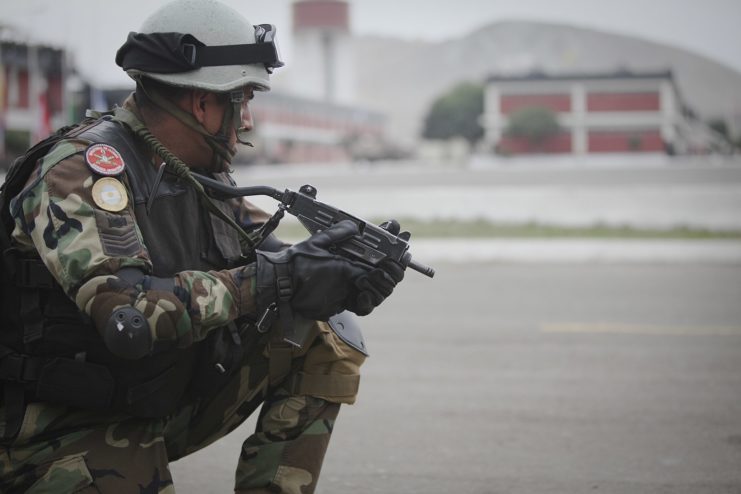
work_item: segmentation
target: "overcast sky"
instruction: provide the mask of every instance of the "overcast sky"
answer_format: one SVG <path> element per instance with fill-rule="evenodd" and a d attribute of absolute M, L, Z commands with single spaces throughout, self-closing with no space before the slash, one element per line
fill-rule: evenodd
<path fill-rule="evenodd" d="M 353 31 L 360 34 L 375 34 L 436 41 L 459 37 L 490 23 L 503 20 L 529 20 L 564 23 L 633 35 L 686 48 L 725 63 L 741 73 L 741 0 L 350 0 Z M 145 18 L 166 0 L 0 0 L 0 23 L 10 23 L 22 28 L 30 39 L 70 47 L 84 75 L 102 84 L 110 85 L 128 81 L 113 62 L 114 54 L 130 30 L 136 30 Z M 241 12 L 253 23 L 272 23 L 277 25 L 283 58 L 290 64 L 291 58 L 290 0 L 223 0 Z"/>

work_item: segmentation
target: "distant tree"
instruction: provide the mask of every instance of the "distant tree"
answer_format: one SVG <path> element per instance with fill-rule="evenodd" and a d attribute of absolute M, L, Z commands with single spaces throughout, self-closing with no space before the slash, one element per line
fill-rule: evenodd
<path fill-rule="evenodd" d="M 741 135 L 734 136 L 726 120 L 719 119 L 708 120 L 707 124 L 710 128 L 719 134 L 733 147 L 737 149 L 741 149 Z"/>
<path fill-rule="evenodd" d="M 513 137 L 526 138 L 530 143 L 537 146 L 541 144 L 548 138 L 557 134 L 560 129 L 555 112 L 548 108 L 535 106 L 530 107 L 525 107 L 514 112 L 510 115 L 508 125 L 505 131 L 505 135 Z"/>
<path fill-rule="evenodd" d="M 631 135 L 628 140 L 628 146 L 631 151 L 637 151 L 641 149 L 643 142 L 642 138 L 638 135 Z"/>
<path fill-rule="evenodd" d="M 732 141 L 727 123 L 725 120 L 719 119 L 714 119 L 707 122 L 708 126 L 713 130 L 721 135 L 730 142 Z"/>
<path fill-rule="evenodd" d="M 684 117 L 690 120 L 697 120 L 698 117 L 696 111 L 691 108 L 685 105 L 684 104 L 681 108 L 681 112 Z"/>
<path fill-rule="evenodd" d="M 466 82 L 458 85 L 434 101 L 426 117 L 424 125 L 423 136 L 429 139 L 447 139 L 455 137 L 462 137 L 472 144 L 476 143 L 483 135 L 484 131 L 479 121 L 483 112 L 484 100 L 483 85 Z"/>

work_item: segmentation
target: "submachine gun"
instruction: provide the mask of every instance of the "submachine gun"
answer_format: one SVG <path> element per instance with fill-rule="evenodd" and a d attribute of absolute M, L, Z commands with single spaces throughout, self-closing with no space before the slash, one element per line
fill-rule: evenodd
<path fill-rule="evenodd" d="M 350 220 L 358 226 L 359 233 L 352 238 L 337 245 L 338 253 L 373 266 L 388 258 L 393 260 L 405 267 L 419 272 L 431 278 L 436 274 L 433 268 L 413 260 L 409 248 L 410 232 L 403 232 L 397 235 L 387 230 L 320 201 L 316 199 L 317 189 L 310 185 L 303 185 L 298 192 L 287 189 L 282 192 L 272 187 L 264 186 L 237 187 L 194 173 L 193 177 L 207 189 L 212 197 L 223 199 L 262 195 L 271 197 L 280 203 L 276 212 L 264 226 L 262 232 L 266 236 L 274 230 L 286 212 L 295 216 L 310 233 L 318 233 L 341 221 Z"/>

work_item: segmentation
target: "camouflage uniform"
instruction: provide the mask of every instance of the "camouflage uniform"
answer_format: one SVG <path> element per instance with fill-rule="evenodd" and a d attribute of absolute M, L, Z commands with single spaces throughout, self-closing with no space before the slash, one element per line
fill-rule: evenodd
<path fill-rule="evenodd" d="M 343 342 L 325 323 L 315 323 L 304 349 L 281 348 L 277 340 L 256 333 L 253 326 L 241 330 L 243 352 L 237 370 L 214 390 L 184 404 L 165 418 L 145 419 L 114 412 L 104 413 L 44 402 L 28 403 L 19 435 L 0 454 L 0 492 L 174 492 L 168 464 L 209 444 L 233 430 L 264 402 L 255 434 L 245 441 L 237 465 L 235 486 L 238 491 L 305 493 L 313 492 L 340 403 L 354 403 L 363 355 Z M 115 307 L 128 304 L 138 309 L 148 320 L 155 343 L 184 349 L 200 347 L 210 334 L 242 316 L 255 316 L 255 278 L 252 264 L 209 270 L 184 270 L 174 274 L 174 292 L 120 286 L 114 274 L 122 268 L 135 267 L 147 273 L 157 272 L 157 265 L 151 261 L 159 246 L 150 244 L 139 227 L 133 200 L 118 214 L 100 210 L 90 194 L 96 175 L 87 167 L 83 155 L 90 142 L 72 138 L 59 142 L 38 164 L 23 192 L 11 202 L 11 212 L 17 224 L 12 238 L 21 251 L 36 251 L 61 287 L 98 329 L 105 324 Z M 227 203 L 236 219 L 253 227 L 266 220 L 266 214 L 244 200 Z M 276 377 L 273 367 L 277 354 L 291 365 Z M 118 177 L 131 193 L 127 174 Z M 0 406 L 0 429 L 4 428 L 5 414 Z"/>

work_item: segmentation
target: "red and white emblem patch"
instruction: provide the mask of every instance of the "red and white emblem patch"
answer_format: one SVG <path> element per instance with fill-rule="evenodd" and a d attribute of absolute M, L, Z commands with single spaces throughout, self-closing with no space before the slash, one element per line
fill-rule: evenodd
<path fill-rule="evenodd" d="M 125 164 L 121 155 L 116 149 L 109 145 L 105 144 L 94 144 L 89 146 L 85 153 L 85 159 L 88 166 L 96 173 L 107 176 L 113 176 L 118 175 L 123 172 L 125 168 Z"/>

